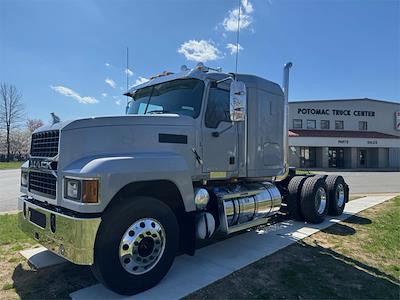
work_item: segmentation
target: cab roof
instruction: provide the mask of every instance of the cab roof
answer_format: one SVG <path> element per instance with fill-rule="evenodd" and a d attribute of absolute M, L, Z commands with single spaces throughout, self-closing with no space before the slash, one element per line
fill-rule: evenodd
<path fill-rule="evenodd" d="M 216 80 L 220 80 L 228 77 L 232 77 L 233 74 L 226 73 L 213 71 L 206 71 L 196 68 L 195 69 L 191 69 L 177 73 L 166 73 L 161 74 L 146 82 L 142 84 L 132 87 L 127 94 L 132 95 L 136 90 L 140 89 L 157 84 L 174 80 L 180 79 L 191 78 L 198 79 L 204 81 L 209 80 L 213 81 Z M 283 91 L 279 85 L 273 82 L 258 76 L 246 74 L 238 74 L 237 79 L 244 82 L 247 85 L 245 86 L 259 89 L 264 90 L 277 95 L 283 95 Z"/>

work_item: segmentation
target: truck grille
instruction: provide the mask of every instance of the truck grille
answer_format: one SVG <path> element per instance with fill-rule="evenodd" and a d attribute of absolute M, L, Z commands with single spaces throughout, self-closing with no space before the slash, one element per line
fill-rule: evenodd
<path fill-rule="evenodd" d="M 59 138 L 59 130 L 52 130 L 50 131 L 40 132 L 32 134 L 31 150 L 30 152 L 31 156 L 44 157 L 53 157 L 58 154 Z"/>
<path fill-rule="evenodd" d="M 50 198 L 55 199 L 56 197 L 56 186 L 57 180 L 55 176 L 49 173 L 45 173 L 33 171 L 29 172 L 29 191 L 32 192 L 37 192 L 46 196 Z"/>

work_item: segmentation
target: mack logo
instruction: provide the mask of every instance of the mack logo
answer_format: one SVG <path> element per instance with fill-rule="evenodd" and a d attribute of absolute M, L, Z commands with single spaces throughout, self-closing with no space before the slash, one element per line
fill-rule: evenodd
<path fill-rule="evenodd" d="M 52 169 L 51 166 L 52 161 L 41 160 L 35 159 L 31 159 L 30 162 L 30 166 L 31 168 L 40 169 L 46 169 L 50 170 Z"/>

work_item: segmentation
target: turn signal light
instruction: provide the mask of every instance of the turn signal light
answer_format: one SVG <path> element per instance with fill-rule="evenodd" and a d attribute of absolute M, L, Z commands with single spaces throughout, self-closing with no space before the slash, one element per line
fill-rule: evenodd
<path fill-rule="evenodd" d="M 85 203 L 98 203 L 98 180 L 83 180 L 82 185 L 82 202 Z"/>

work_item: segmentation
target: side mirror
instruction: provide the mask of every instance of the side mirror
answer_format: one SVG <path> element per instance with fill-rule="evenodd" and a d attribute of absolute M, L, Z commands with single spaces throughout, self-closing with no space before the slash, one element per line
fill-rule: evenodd
<path fill-rule="evenodd" d="M 246 116 L 246 107 L 247 96 L 246 87 L 244 83 L 244 82 L 234 80 L 231 82 L 230 89 L 230 118 L 232 122 L 244 121 Z"/>

